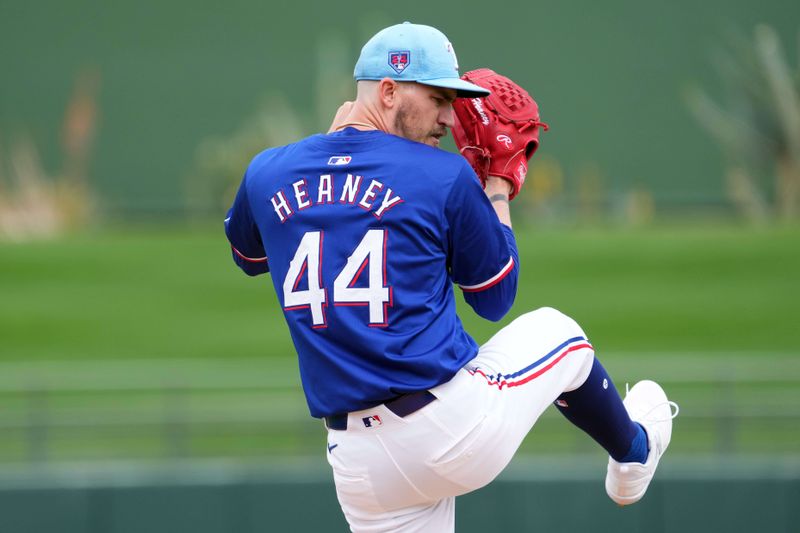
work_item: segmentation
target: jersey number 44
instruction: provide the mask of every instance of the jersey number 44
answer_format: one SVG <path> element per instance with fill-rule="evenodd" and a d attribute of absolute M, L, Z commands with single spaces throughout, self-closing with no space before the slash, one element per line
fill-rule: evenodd
<path fill-rule="evenodd" d="M 336 277 L 333 284 L 333 306 L 367 306 L 369 311 L 368 325 L 375 327 L 387 327 L 387 308 L 392 305 L 392 288 L 386 284 L 386 257 L 387 231 L 383 229 L 369 229 L 349 257 L 345 265 Z M 328 290 L 323 285 L 322 272 L 324 231 L 309 231 L 304 234 L 292 259 L 283 282 L 284 311 L 310 309 L 313 328 L 323 328 L 327 326 L 326 308 L 328 304 Z M 367 272 L 366 286 L 355 286 L 366 268 Z M 297 289 L 304 275 L 307 275 L 308 289 Z"/>

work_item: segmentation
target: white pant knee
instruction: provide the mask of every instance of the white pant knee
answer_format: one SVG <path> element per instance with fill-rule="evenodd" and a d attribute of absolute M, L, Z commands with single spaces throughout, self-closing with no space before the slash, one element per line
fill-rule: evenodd
<path fill-rule="evenodd" d="M 576 321 L 567 315 L 552 307 L 542 307 L 524 314 L 517 318 L 514 322 L 521 321 L 520 326 L 531 332 L 545 330 L 559 333 L 563 338 L 582 337 L 588 340 L 587 335 Z M 594 350 L 581 350 L 576 356 L 582 358 L 578 363 L 579 368 L 574 379 L 563 392 L 568 392 L 578 388 L 585 382 L 589 375 L 594 361 Z"/>

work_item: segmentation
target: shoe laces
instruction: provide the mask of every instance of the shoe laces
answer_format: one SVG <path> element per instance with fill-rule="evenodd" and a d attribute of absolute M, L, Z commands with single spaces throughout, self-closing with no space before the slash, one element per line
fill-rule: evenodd
<path fill-rule="evenodd" d="M 668 399 L 667 401 L 656 404 L 647 411 L 641 415 L 641 418 L 650 422 L 664 422 L 677 417 L 680 411 L 679 405 L 675 402 Z M 652 419 L 648 416 L 664 405 L 668 405 L 670 409 L 670 416 L 667 418 L 658 418 Z M 629 383 L 626 382 L 626 396 L 629 392 Z"/>

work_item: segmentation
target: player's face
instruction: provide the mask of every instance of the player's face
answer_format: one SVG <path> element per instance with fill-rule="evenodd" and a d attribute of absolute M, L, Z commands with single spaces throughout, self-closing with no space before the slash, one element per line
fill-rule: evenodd
<path fill-rule="evenodd" d="M 446 135 L 448 127 L 452 127 L 454 122 L 452 104 L 456 96 L 456 90 L 423 85 L 416 83 L 403 83 L 402 95 L 398 105 L 394 126 L 396 134 L 408 139 L 435 147 L 439 146 L 440 139 Z"/>

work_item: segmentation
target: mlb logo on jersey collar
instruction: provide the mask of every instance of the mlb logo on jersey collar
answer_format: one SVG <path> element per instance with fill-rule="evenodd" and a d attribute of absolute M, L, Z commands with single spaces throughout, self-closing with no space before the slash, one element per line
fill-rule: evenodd
<path fill-rule="evenodd" d="M 346 165 L 350 163 L 352 159 L 352 156 L 331 156 L 328 162 L 328 165 L 337 166 Z"/>
<path fill-rule="evenodd" d="M 407 67 L 410 63 L 410 51 L 404 50 L 406 51 L 389 51 L 389 65 L 400 75 Z"/>

